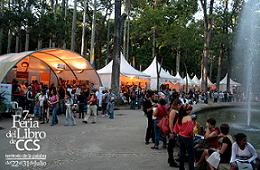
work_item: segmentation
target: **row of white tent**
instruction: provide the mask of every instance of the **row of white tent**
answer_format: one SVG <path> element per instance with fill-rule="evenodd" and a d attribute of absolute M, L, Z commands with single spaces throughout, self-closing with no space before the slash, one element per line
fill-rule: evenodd
<path fill-rule="evenodd" d="M 149 88 L 153 90 L 157 89 L 157 67 L 161 68 L 159 80 L 160 85 L 165 83 L 166 82 L 171 82 L 175 84 L 179 83 L 181 85 L 185 85 L 186 83 L 186 77 L 182 78 L 178 72 L 177 72 L 176 76 L 172 76 L 169 72 L 164 70 L 156 60 L 156 58 L 155 57 L 149 67 L 142 72 L 137 70 L 130 65 L 126 60 L 124 56 L 121 53 L 120 68 L 120 73 L 122 76 L 131 77 L 135 77 L 139 79 L 148 79 L 150 82 Z M 111 78 L 113 61 L 109 62 L 106 66 L 99 70 L 96 71 L 99 75 L 102 82 L 103 86 L 107 88 L 111 88 Z M 201 82 L 201 79 L 198 79 L 196 75 L 191 79 L 189 75 L 187 74 L 188 85 L 191 86 L 200 86 Z M 220 81 L 220 88 L 222 87 L 221 91 L 224 91 L 227 83 L 227 75 L 226 75 L 223 80 Z M 234 86 L 240 86 L 240 83 L 238 83 L 230 79 L 230 83 L 231 87 Z M 211 79 L 207 78 L 208 86 L 212 86 L 214 84 L 209 80 Z"/>

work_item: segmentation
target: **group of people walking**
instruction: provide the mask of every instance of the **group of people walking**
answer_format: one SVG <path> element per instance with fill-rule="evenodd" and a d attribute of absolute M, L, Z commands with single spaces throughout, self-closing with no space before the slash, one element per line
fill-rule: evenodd
<path fill-rule="evenodd" d="M 229 125 L 225 123 L 221 123 L 220 127 L 216 127 L 216 120 L 213 118 L 208 119 L 206 123 L 206 128 L 204 129 L 200 126 L 196 119 L 196 115 L 192 113 L 192 105 L 182 102 L 179 98 L 178 92 L 171 95 L 169 106 L 165 99 L 167 97 L 163 94 L 159 95 L 152 91 L 148 91 L 145 96 L 143 106 L 143 110 L 147 118 L 147 126 L 145 138 L 145 144 L 148 145 L 151 141 L 153 144 L 152 149 L 160 149 L 160 140 L 163 144 L 163 148 L 167 148 L 169 165 L 173 167 L 179 167 L 180 170 L 184 170 L 184 164 L 186 160 L 190 170 L 197 169 L 208 169 L 212 170 L 217 168 L 220 163 L 230 163 L 230 169 L 234 170 L 243 167 L 249 167 L 248 170 L 255 169 L 255 160 L 257 157 L 256 151 L 252 145 L 246 140 L 247 138 L 245 134 L 239 132 L 235 137 L 235 142 L 229 132 Z M 167 131 L 160 124 L 167 119 L 168 122 L 163 124 L 168 127 Z M 174 154 L 174 148 L 178 147 L 179 151 L 175 150 L 176 154 Z M 178 158 L 174 159 L 174 155 L 178 155 Z M 216 155 L 218 159 L 215 161 Z"/>

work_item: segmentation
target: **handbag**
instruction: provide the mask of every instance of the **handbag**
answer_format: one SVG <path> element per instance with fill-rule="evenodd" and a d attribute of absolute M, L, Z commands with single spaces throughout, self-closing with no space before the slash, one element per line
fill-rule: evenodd
<path fill-rule="evenodd" d="M 168 134 L 170 130 L 169 127 L 169 121 L 168 116 L 164 116 L 159 122 L 157 125 L 160 129 L 163 134 Z"/>
<path fill-rule="evenodd" d="M 220 156 L 219 152 L 216 151 L 214 152 L 207 158 L 207 162 L 216 169 L 217 169 L 220 162 Z"/>

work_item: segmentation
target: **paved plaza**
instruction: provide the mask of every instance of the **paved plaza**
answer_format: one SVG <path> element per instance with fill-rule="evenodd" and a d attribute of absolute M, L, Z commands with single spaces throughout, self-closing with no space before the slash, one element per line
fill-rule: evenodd
<path fill-rule="evenodd" d="M 48 124 L 40 125 L 39 129 L 45 131 L 47 135 L 46 139 L 40 141 L 41 148 L 40 151 L 30 153 L 46 154 L 47 158 L 46 160 L 47 164 L 44 168 L 29 168 L 32 169 L 67 170 L 72 170 L 79 169 L 83 170 L 92 169 L 121 169 L 175 169 L 168 166 L 167 161 L 167 153 L 166 149 L 156 150 L 149 149 L 153 144 L 147 145 L 144 144 L 144 137 L 147 120 L 142 111 L 138 110 L 116 110 L 116 118 L 113 120 L 99 116 L 96 124 L 85 124 L 81 122 L 81 119 L 77 119 L 77 125 L 72 127 L 64 126 L 64 116 L 59 115 L 59 125 L 52 127 Z M 4 119 L 0 121 L 0 126 L 6 128 L 0 131 L 0 170 L 18 169 L 5 165 L 5 154 L 19 154 L 19 151 L 16 150 L 14 146 L 9 144 L 9 140 L 6 136 L 6 134 L 12 125 L 12 119 Z M 24 169 L 20 167 L 19 169 Z"/>

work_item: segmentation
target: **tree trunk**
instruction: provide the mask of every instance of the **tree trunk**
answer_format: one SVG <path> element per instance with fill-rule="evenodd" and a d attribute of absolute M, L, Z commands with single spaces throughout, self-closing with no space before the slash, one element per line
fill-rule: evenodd
<path fill-rule="evenodd" d="M 227 75 L 227 87 L 226 85 L 227 92 L 230 92 L 230 79 L 231 75 L 230 77 L 231 73 L 231 69 L 232 71 L 231 66 L 231 62 L 230 51 L 231 50 L 227 49 L 227 59 L 228 63 L 226 64 L 228 64 Z"/>
<path fill-rule="evenodd" d="M 49 41 L 49 48 L 52 48 L 52 38 L 50 38 Z M 52 37 L 52 36 L 51 35 L 51 37 Z"/>
<path fill-rule="evenodd" d="M 3 32 L 3 28 L 0 28 L 0 56 L 3 52 L 2 50 L 2 46 Z"/>
<path fill-rule="evenodd" d="M 100 41 L 99 39 L 96 49 L 97 53 L 96 54 L 97 57 L 96 58 L 95 64 L 96 62 L 96 68 L 101 68 L 102 56 L 102 43 Z"/>
<path fill-rule="evenodd" d="M 209 75 L 210 80 L 212 80 L 212 71 L 213 67 L 212 69 L 213 65 L 213 58 L 211 58 L 210 61 Z"/>
<path fill-rule="evenodd" d="M 158 65 L 157 55 L 156 57 L 156 64 L 157 78 L 157 91 L 160 91 L 160 74 L 162 66 L 163 60 L 163 58 L 161 58 L 160 67 Z"/>
<path fill-rule="evenodd" d="M 127 22 L 129 21 L 126 20 L 124 25 L 123 36 L 123 54 L 126 59 L 126 48 L 127 44 L 126 46 L 127 31 Z"/>
<path fill-rule="evenodd" d="M 227 77 L 227 91 L 230 92 L 230 78 L 232 67 L 231 63 L 231 59 L 230 48 L 228 47 L 226 48 L 227 54 L 228 67 L 227 74 L 228 72 Z M 224 7 L 225 5 L 224 12 L 224 23 L 223 32 L 227 34 L 228 34 L 228 19 L 229 21 L 228 14 L 228 2 L 229 4 L 228 0 L 227 0 L 225 1 L 224 2 Z"/>
<path fill-rule="evenodd" d="M 77 6 L 77 0 L 74 0 L 74 4 L 73 17 L 72 25 L 71 38 L 71 48 L 70 46 L 71 51 L 75 51 L 75 42 L 76 34 L 75 36 L 76 32 L 76 20 Z"/>
<path fill-rule="evenodd" d="M 8 31 L 8 36 L 7 49 L 7 53 L 10 53 L 11 51 L 11 44 L 12 34 L 10 28 Z"/>
<path fill-rule="evenodd" d="M 185 71 L 186 73 L 186 78 L 185 76 L 186 80 L 184 81 L 186 81 L 185 86 L 185 90 L 187 94 L 188 92 L 188 85 L 189 87 L 188 80 L 188 73 L 186 63 L 184 62 Z"/>
<path fill-rule="evenodd" d="M 207 90 L 207 82 L 208 66 L 208 62 L 209 52 L 211 44 L 212 36 L 212 17 L 214 0 L 210 0 L 210 2 L 209 11 L 207 8 L 207 0 L 200 0 L 203 11 L 204 17 L 204 46 L 202 62 L 203 66 L 202 67 L 202 78 L 201 87 L 204 92 L 208 91 Z M 210 12 L 207 12 L 208 11 Z"/>
<path fill-rule="evenodd" d="M 81 56 L 84 56 L 85 50 L 85 36 L 86 22 L 86 18 L 87 4 L 87 0 L 85 0 L 84 2 L 84 6 L 83 21 L 82 36 L 81 51 Z"/>
<path fill-rule="evenodd" d="M 115 0 L 115 29 L 114 46 L 114 50 L 113 61 L 112 70 L 111 83 L 112 81 L 111 87 L 113 92 L 119 97 L 120 93 L 120 81 L 119 83 L 120 77 L 120 42 L 121 38 L 120 34 L 121 20 L 121 0 Z"/>
<path fill-rule="evenodd" d="M 66 42 L 67 28 L 66 30 L 67 26 L 67 21 L 66 23 L 67 15 L 68 1 L 69 0 L 62 0 L 63 14 L 63 18 L 64 26 L 65 28 L 63 33 L 64 35 L 63 34 L 62 47 L 64 49 L 66 49 Z"/>
<path fill-rule="evenodd" d="M 216 79 L 217 87 L 217 91 L 219 91 L 219 86 L 221 74 L 221 69 L 222 71 L 221 65 L 222 59 L 224 56 L 224 44 L 221 44 L 219 57 L 218 60 L 218 65 L 217 80 Z"/>
<path fill-rule="evenodd" d="M 105 62 L 106 66 L 109 62 L 110 58 L 110 28 L 109 19 L 107 22 L 107 44 L 106 59 L 106 64 Z"/>
<path fill-rule="evenodd" d="M 134 55 L 133 57 L 132 66 L 135 67 L 136 63 L 136 59 Z"/>
<path fill-rule="evenodd" d="M 129 47 L 130 33 L 130 20 L 128 15 L 128 19 L 126 20 L 128 20 L 127 25 L 127 37 L 126 41 L 127 39 L 126 44 L 126 56 L 125 56 L 128 61 L 129 55 Z"/>
<path fill-rule="evenodd" d="M 28 51 L 29 49 L 29 35 L 30 35 L 27 27 L 26 32 L 26 36 L 25 47 L 25 51 Z"/>
<path fill-rule="evenodd" d="M 153 32 L 152 37 L 152 41 L 153 39 L 152 44 L 152 57 L 153 59 L 156 58 L 155 61 L 156 59 L 156 66 L 157 80 L 156 79 L 157 83 L 157 91 L 159 91 L 160 87 L 160 68 L 158 68 L 158 64 L 157 57 L 155 53 L 156 47 L 156 31 L 154 26 L 152 29 L 152 34 Z"/>
<path fill-rule="evenodd" d="M 127 47 L 128 47 L 127 43 L 128 41 L 128 37 L 129 29 L 128 31 L 129 26 L 128 28 L 129 24 L 128 25 L 129 21 L 129 16 L 130 8 L 130 4 L 129 0 L 125 0 L 125 8 L 127 16 L 127 20 L 126 18 L 124 25 L 123 40 L 123 54 L 126 59 L 127 60 L 128 60 L 127 51 L 128 51 Z"/>
<path fill-rule="evenodd" d="M 40 50 L 42 47 L 42 39 L 38 39 L 37 49 Z"/>
<path fill-rule="evenodd" d="M 3 38 L 3 29 L 1 26 L 0 31 L 0 56 L 3 52 L 2 48 L 3 42 L 2 44 Z M 0 4 L 0 14 L 2 15 L 3 12 L 4 2 L 5 1 L 1 1 Z"/>
<path fill-rule="evenodd" d="M 17 34 L 16 38 L 15 49 L 15 53 L 18 53 L 19 51 L 19 36 Z"/>
<path fill-rule="evenodd" d="M 177 49 L 176 63 L 176 73 L 180 72 L 180 42 Z"/>
<path fill-rule="evenodd" d="M 90 55 L 90 61 L 91 65 L 95 68 L 95 61 L 94 63 L 95 59 L 95 54 L 94 50 L 96 49 L 94 49 L 95 43 L 95 38 L 96 22 L 96 0 L 94 0 L 94 7 L 92 21 L 92 25 L 91 36 L 91 40 Z"/>

